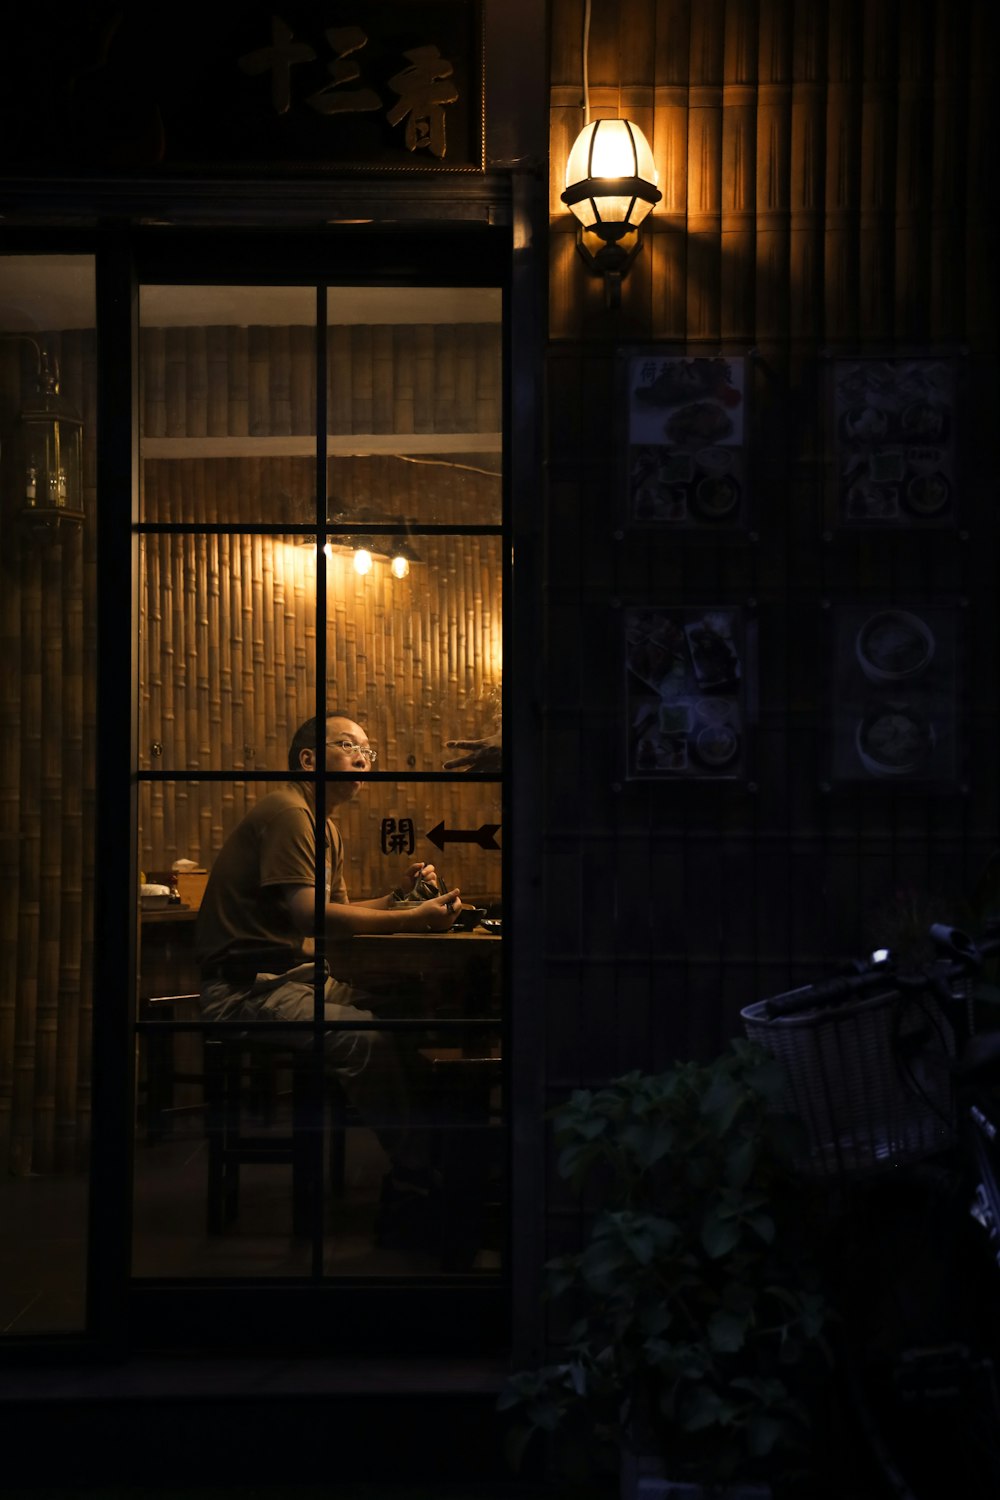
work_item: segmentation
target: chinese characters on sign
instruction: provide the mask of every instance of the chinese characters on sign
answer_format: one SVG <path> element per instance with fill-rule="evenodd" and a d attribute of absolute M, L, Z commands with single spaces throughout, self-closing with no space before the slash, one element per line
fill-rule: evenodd
<path fill-rule="evenodd" d="M 839 359 L 833 366 L 836 496 L 838 524 L 847 526 L 936 527 L 953 525 L 957 500 L 955 468 L 955 367 L 945 359 Z"/>
<path fill-rule="evenodd" d="M 405 141 L 408 151 L 426 150 L 440 159 L 446 155 L 445 107 L 458 101 L 459 93 L 452 79 L 454 65 L 440 54 L 437 45 L 427 44 L 408 48 L 401 53 L 407 64 L 389 77 L 386 85 L 397 97 L 385 111 L 386 120 L 394 127 L 405 121 Z M 368 35 L 357 25 L 327 27 L 323 34 L 333 58 L 326 67 L 333 81 L 308 94 L 303 102 L 317 112 L 329 116 L 380 111 L 386 102 L 364 78 L 361 63 L 354 57 L 368 44 Z M 309 43 L 297 40 L 291 28 L 278 16 L 271 16 L 271 44 L 241 55 L 237 66 L 251 78 L 270 73 L 272 107 L 277 114 L 285 114 L 293 107 L 292 68 L 316 60 L 318 54 Z"/>
<path fill-rule="evenodd" d="M 414 819 L 407 817 L 397 819 L 388 817 L 381 820 L 380 829 L 380 846 L 383 854 L 404 855 L 412 855 L 415 847 Z"/>
<path fill-rule="evenodd" d="M 747 523 L 747 484 L 744 445 L 745 371 L 742 357 L 666 357 L 649 350 L 626 358 L 627 410 L 627 519 L 638 524 L 681 528 L 716 527 L 737 528 Z"/>
<path fill-rule="evenodd" d="M 741 779 L 745 777 L 745 627 L 739 608 L 690 609 L 634 606 L 625 612 L 627 751 L 628 779 Z"/>

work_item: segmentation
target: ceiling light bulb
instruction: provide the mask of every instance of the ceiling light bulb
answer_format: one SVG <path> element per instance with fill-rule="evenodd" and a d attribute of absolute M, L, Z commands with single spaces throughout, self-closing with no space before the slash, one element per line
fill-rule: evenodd
<path fill-rule="evenodd" d="M 333 548 L 331 543 L 328 540 L 323 547 L 323 552 L 328 560 L 332 560 L 333 556 Z"/>
<path fill-rule="evenodd" d="M 393 576 L 399 579 L 403 579 L 408 576 L 410 569 L 410 564 L 408 558 L 402 553 L 398 553 L 391 559 L 391 569 Z"/>
<path fill-rule="evenodd" d="M 373 565 L 372 553 L 366 548 L 360 547 L 355 550 L 354 554 L 353 563 L 355 571 L 360 575 L 364 576 L 371 572 Z"/>

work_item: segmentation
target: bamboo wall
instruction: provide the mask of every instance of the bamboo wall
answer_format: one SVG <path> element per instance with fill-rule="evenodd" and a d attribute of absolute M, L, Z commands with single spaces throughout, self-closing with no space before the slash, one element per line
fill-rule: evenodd
<path fill-rule="evenodd" d="M 645 244 L 623 284 L 621 310 L 611 312 L 575 250 L 574 221 L 559 201 L 567 152 L 581 125 L 583 0 L 553 0 L 550 15 L 549 492 L 548 657 L 546 669 L 546 966 L 548 1083 L 553 1098 L 627 1068 L 710 1054 L 740 1031 L 740 1006 L 817 975 L 831 962 L 862 951 L 878 913 L 914 896 L 953 916 L 999 838 L 996 473 L 997 196 L 995 134 L 987 122 L 998 84 L 994 8 L 985 0 L 593 0 L 589 65 L 591 117 L 627 115 L 651 140 L 664 199 L 647 222 Z M 961 622 L 959 695 L 964 758 L 957 785 L 935 793 L 879 783 L 829 784 L 829 603 L 954 603 Z M 825 495 L 832 455 L 824 376 L 831 353 L 959 350 L 962 362 L 961 513 L 956 530 L 852 533 L 831 528 Z M 615 350 L 654 342 L 673 353 L 725 352 L 750 358 L 749 444 L 755 512 L 747 531 L 710 534 L 636 528 L 624 522 Z M 748 785 L 624 781 L 622 605 L 738 605 L 758 632 L 753 771 Z"/>
<path fill-rule="evenodd" d="M 54 547 L 21 535 L 14 517 L 10 484 L 5 485 L 0 597 L 0 951 L 0 1173 L 69 1171 L 86 1163 L 89 1145 L 95 750 L 95 638 L 96 564 L 94 552 L 96 497 L 93 442 L 84 442 L 84 504 L 89 518 L 83 531 L 66 533 Z M 61 365 L 61 391 L 81 414 L 88 440 L 95 430 L 94 333 L 69 332 L 49 337 Z M 15 344 L 0 343 L 3 430 L 8 433 L 21 400 L 34 393 L 34 356 Z"/>

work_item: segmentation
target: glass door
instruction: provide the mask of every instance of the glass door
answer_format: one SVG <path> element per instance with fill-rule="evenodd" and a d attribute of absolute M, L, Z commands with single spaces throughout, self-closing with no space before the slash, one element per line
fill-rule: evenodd
<path fill-rule="evenodd" d="M 157 1285 L 501 1285 L 505 1272 L 507 1150 L 503 1050 L 503 786 L 500 730 L 504 575 L 502 291 L 497 287 L 289 284 L 140 285 L 139 310 L 140 457 L 138 651 L 136 1072 L 132 1268 L 137 1283 Z"/>

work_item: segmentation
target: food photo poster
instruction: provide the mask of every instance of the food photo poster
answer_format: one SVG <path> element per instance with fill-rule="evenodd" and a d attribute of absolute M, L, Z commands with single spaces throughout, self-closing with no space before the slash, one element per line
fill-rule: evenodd
<path fill-rule="evenodd" d="M 726 606 L 700 608 L 629 605 L 624 612 L 627 741 L 626 779 L 745 780 L 747 773 L 747 657 L 751 633 L 743 609 Z"/>
<path fill-rule="evenodd" d="M 887 785 L 955 786 L 959 770 L 957 719 L 957 612 L 954 608 L 838 605 L 831 609 L 833 632 L 832 779 L 837 782 L 880 782 Z"/>
<path fill-rule="evenodd" d="M 749 505 L 746 454 L 746 374 L 744 358 L 727 356 L 672 357 L 649 349 L 642 351 L 621 351 L 626 417 L 625 515 L 629 524 L 682 529 L 739 529 L 748 525 Z"/>
<path fill-rule="evenodd" d="M 836 359 L 832 366 L 836 524 L 847 528 L 937 528 L 954 526 L 958 502 L 956 467 L 956 410 L 957 364 L 946 358 Z"/>

